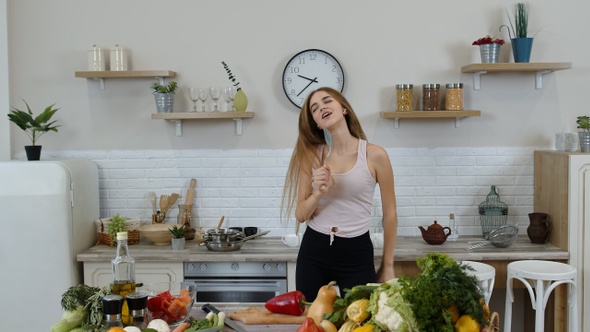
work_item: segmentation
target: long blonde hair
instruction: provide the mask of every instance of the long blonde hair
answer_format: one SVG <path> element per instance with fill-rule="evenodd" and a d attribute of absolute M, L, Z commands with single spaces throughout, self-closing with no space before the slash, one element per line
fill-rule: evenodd
<path fill-rule="evenodd" d="M 319 165 L 321 158 L 318 148 L 321 145 L 326 143 L 323 130 L 319 128 L 311 116 L 310 103 L 311 98 L 316 92 L 323 91 L 327 93 L 343 106 L 342 107 L 348 111 L 344 115 L 350 134 L 357 138 L 367 140 L 361 125 L 351 105 L 341 93 L 336 90 L 329 87 L 322 87 L 310 93 L 306 99 L 300 112 L 298 127 L 299 134 L 289 165 L 287 172 L 282 196 L 281 209 L 281 220 L 286 226 L 296 204 L 301 171 L 305 172 L 311 175 L 312 165 Z"/>

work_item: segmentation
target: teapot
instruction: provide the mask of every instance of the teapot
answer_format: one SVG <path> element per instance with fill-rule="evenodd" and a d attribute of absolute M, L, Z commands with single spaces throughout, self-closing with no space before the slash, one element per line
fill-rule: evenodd
<path fill-rule="evenodd" d="M 451 229 L 448 227 L 444 227 L 438 224 L 435 219 L 434 224 L 429 226 L 425 229 L 421 226 L 418 227 L 422 234 L 423 239 L 429 244 L 436 245 L 443 244 L 446 240 L 449 235 L 451 235 Z"/>

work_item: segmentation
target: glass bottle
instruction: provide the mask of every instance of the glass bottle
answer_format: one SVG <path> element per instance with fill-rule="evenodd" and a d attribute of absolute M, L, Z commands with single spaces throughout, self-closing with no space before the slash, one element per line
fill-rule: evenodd
<path fill-rule="evenodd" d="M 423 84 L 423 111 L 435 111 L 439 110 L 439 98 L 440 84 Z"/>
<path fill-rule="evenodd" d="M 397 111 L 404 112 L 409 112 L 413 110 L 413 84 L 397 84 L 396 87 L 396 99 L 397 97 L 396 103 Z"/>
<path fill-rule="evenodd" d="M 121 319 L 122 306 L 123 302 L 123 297 L 119 295 L 110 294 L 102 297 L 103 321 L 103 326 L 107 329 L 114 327 L 123 327 Z"/>
<path fill-rule="evenodd" d="M 445 110 L 458 111 L 462 111 L 464 102 L 463 97 L 463 83 L 453 83 L 449 84 L 446 84 Z"/>
<path fill-rule="evenodd" d="M 179 213 L 177 219 L 177 224 L 185 226 L 184 238 L 189 241 L 194 239 L 196 231 L 191 225 L 192 215 L 192 205 L 186 204 L 179 204 Z"/>
<path fill-rule="evenodd" d="M 449 216 L 449 228 L 451 229 L 451 233 L 448 238 L 450 240 L 454 241 L 458 239 L 459 237 L 458 224 L 455 219 L 455 216 L 452 212 Z"/>
<path fill-rule="evenodd" d="M 130 257 L 128 253 L 127 232 L 117 232 L 117 251 L 116 256 L 112 261 L 113 283 L 113 294 L 119 295 L 123 297 L 122 313 L 122 321 L 124 325 L 130 325 L 132 322 L 132 318 L 129 314 L 128 304 L 125 298 L 127 294 L 135 292 L 136 285 L 135 280 L 135 262 L 134 258 Z"/>
<path fill-rule="evenodd" d="M 147 309 L 147 293 L 137 292 L 127 294 L 126 298 L 129 309 L 130 316 L 132 317 L 132 321 L 131 325 L 138 327 L 142 330 L 146 328 L 148 324 L 149 320 Z"/>

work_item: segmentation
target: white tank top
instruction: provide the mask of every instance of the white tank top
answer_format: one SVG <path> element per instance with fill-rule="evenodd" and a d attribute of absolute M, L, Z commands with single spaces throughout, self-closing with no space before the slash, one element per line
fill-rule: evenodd
<path fill-rule="evenodd" d="M 368 168 L 366 148 L 367 144 L 365 140 L 359 139 L 357 159 L 356 163 L 349 171 L 339 174 L 332 174 L 334 181 L 334 185 L 327 193 L 323 195 L 312 218 L 308 222 L 308 226 L 314 230 L 327 235 L 350 238 L 364 234 L 369 230 L 370 217 L 376 183 Z"/>

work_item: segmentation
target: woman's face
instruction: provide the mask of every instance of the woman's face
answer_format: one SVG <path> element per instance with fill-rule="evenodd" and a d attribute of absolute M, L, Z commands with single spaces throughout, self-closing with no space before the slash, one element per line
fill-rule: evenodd
<path fill-rule="evenodd" d="M 312 117 L 318 126 L 322 129 L 329 128 L 333 124 L 344 117 L 342 105 L 328 93 L 320 90 L 314 93 L 310 99 L 310 110 Z"/>

